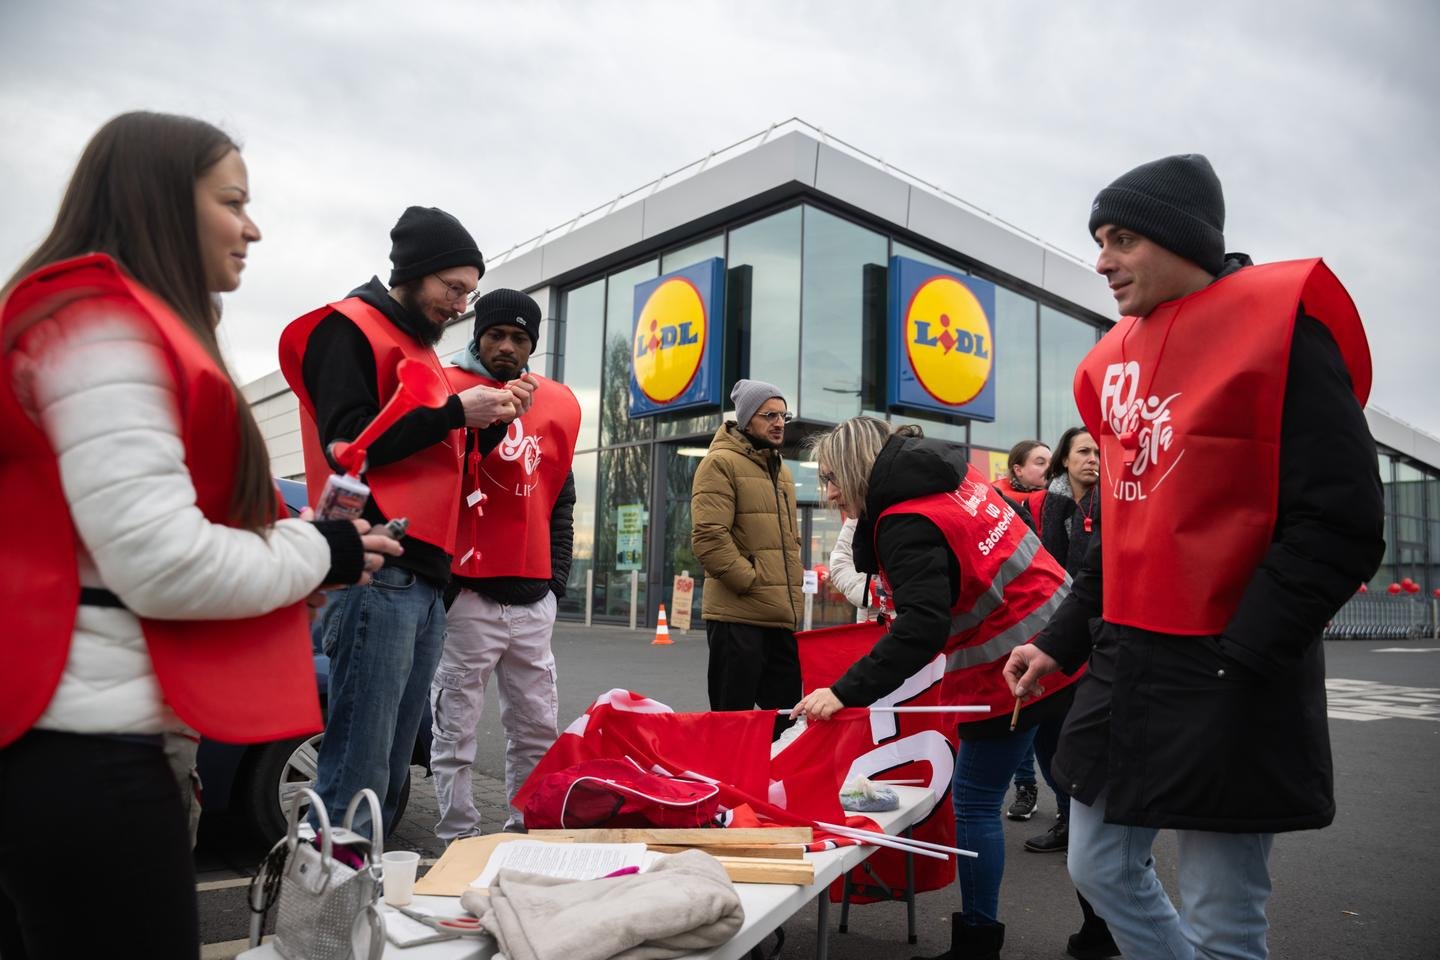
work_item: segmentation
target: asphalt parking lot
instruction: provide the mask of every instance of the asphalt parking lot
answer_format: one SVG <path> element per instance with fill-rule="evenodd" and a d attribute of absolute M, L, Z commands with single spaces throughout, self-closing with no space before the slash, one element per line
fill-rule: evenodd
<path fill-rule="evenodd" d="M 1434 807 L 1440 780 L 1440 641 L 1374 642 L 1328 642 L 1331 729 L 1339 813 L 1331 828 L 1280 836 L 1271 859 L 1276 891 L 1270 905 L 1272 957 L 1432 960 L 1440 954 L 1440 816 Z M 674 646 L 652 647 L 647 631 L 560 624 L 554 643 L 559 668 L 562 722 L 579 714 L 597 694 L 616 686 L 633 689 L 683 710 L 704 710 L 706 653 L 703 630 L 673 635 Z M 1022 849 L 1024 839 L 1044 831 L 1054 813 L 1054 800 L 1042 786 L 1039 813 L 1028 823 L 1007 822 L 1007 865 L 1001 900 L 1008 960 L 1062 959 L 1066 937 L 1078 928 L 1079 914 L 1061 854 L 1033 854 Z M 248 922 L 243 899 L 245 879 L 264 852 L 235 823 L 205 822 L 198 851 L 202 932 L 207 957 L 229 957 L 240 951 Z M 918 898 L 919 945 L 907 946 L 903 904 L 874 904 L 853 908 L 849 934 L 835 933 L 838 911 L 831 911 L 830 956 L 836 960 L 868 960 L 939 952 L 947 946 L 949 913 L 959 909 L 958 889 L 954 886 Z M 476 795 L 488 829 L 498 829 L 503 819 L 503 735 L 496 710 L 488 710 L 481 724 Z M 417 778 L 407 813 L 390 844 L 435 856 L 441 851 L 434 837 L 435 801 L 431 783 Z M 787 924 L 786 957 L 814 956 L 815 912 L 805 909 Z M 1162 835 L 1156 854 L 1163 880 L 1173 889 L 1174 842 Z"/>

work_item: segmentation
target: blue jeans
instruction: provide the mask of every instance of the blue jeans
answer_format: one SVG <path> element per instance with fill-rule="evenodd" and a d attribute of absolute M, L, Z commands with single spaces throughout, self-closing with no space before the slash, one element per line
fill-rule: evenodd
<path fill-rule="evenodd" d="M 952 801 L 955 813 L 957 847 L 979 853 L 979 858 L 958 857 L 957 871 L 962 895 L 962 919 L 968 926 L 997 922 L 999 893 L 1004 870 L 1005 848 L 1002 815 L 1003 800 L 1021 756 L 1032 748 L 1034 729 L 990 739 L 961 740 L 952 783 Z"/>
<path fill-rule="evenodd" d="M 1263 960 L 1267 957 L 1265 908 L 1271 891 L 1268 860 L 1274 834 L 1240 834 L 1177 829 L 1180 909 L 1178 913 L 1158 880 L 1151 852 L 1158 829 L 1105 823 L 1105 797 L 1103 792 L 1093 806 L 1072 800 L 1068 857 L 1069 871 L 1076 886 L 1108 924 L 1115 941 L 1125 956 L 1185 960 Z"/>
<path fill-rule="evenodd" d="M 330 595 L 319 629 L 324 651 L 331 660 L 325 734 L 319 752 L 315 787 L 333 823 L 339 823 L 352 796 L 362 788 L 371 787 L 381 799 L 383 822 L 392 830 L 395 810 L 409 770 L 411 755 L 444 642 L 445 616 L 440 587 L 406 569 L 387 565 L 376 573 L 370 585 L 349 587 Z M 355 828 L 366 834 L 370 819 L 366 804 L 357 809 Z"/>
<path fill-rule="evenodd" d="M 1027 784 L 1033 786 L 1037 784 L 1035 768 L 1036 754 L 1033 745 L 1019 760 L 1013 778 L 1015 785 Z"/>

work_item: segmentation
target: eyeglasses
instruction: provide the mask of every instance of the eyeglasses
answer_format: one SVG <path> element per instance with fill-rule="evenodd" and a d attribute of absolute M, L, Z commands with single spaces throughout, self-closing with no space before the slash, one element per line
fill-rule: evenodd
<path fill-rule="evenodd" d="M 818 480 L 822 486 L 835 486 L 838 490 L 838 485 L 835 474 L 821 470 L 818 474 Z"/>
<path fill-rule="evenodd" d="M 460 283 L 453 281 L 449 281 L 437 274 L 432 274 L 432 276 L 444 286 L 447 292 L 446 301 L 452 303 L 467 303 L 473 292 Z"/>
<path fill-rule="evenodd" d="M 789 411 L 772 411 L 770 412 L 760 412 L 755 415 L 772 424 L 779 422 L 790 423 L 794 418 L 794 413 Z"/>

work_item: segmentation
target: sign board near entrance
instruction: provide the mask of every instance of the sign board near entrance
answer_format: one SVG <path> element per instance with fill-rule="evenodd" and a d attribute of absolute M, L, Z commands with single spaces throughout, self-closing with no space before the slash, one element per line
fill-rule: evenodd
<path fill-rule="evenodd" d="M 995 288 L 990 282 L 896 255 L 890 259 L 889 274 L 887 403 L 890 407 L 929 411 L 992 422 L 995 415 L 995 355 L 994 340 Z"/>
<path fill-rule="evenodd" d="M 644 509 L 643 504 L 621 504 L 616 507 L 616 571 L 641 570 L 643 555 Z"/>
<path fill-rule="evenodd" d="M 629 413 L 632 418 L 702 407 L 716 407 L 721 401 L 721 360 L 723 349 L 723 318 L 724 260 L 715 258 L 635 285 Z"/>
<path fill-rule="evenodd" d="M 687 570 L 674 577 L 672 587 L 670 624 L 676 631 L 688 631 L 691 625 L 694 589 L 694 580 Z"/>

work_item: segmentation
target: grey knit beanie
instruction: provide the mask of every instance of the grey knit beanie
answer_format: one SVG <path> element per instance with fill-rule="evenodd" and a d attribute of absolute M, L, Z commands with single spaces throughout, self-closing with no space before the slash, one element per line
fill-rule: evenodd
<path fill-rule="evenodd" d="M 731 398 L 735 406 L 737 424 L 743 430 L 759 409 L 768 399 L 775 398 L 785 399 L 779 388 L 770 383 L 756 380 L 742 379 L 737 381 L 731 392 Z"/>
<path fill-rule="evenodd" d="M 1099 192 L 1092 206 L 1089 222 L 1090 235 L 1106 224 L 1131 229 L 1168 250 L 1197 264 L 1213 275 L 1218 275 L 1224 264 L 1224 203 L 1221 185 L 1207 158 L 1199 153 L 1166 157 L 1143 164 L 1124 174 Z"/>

